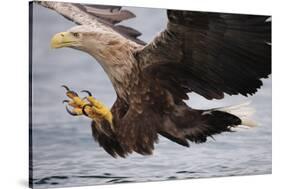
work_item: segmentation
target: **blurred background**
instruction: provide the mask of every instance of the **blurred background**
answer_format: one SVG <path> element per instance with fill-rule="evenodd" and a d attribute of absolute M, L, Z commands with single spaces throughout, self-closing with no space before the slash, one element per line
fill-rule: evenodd
<path fill-rule="evenodd" d="M 271 140 L 271 110 L 272 106 L 271 87 L 271 78 L 264 80 L 264 85 L 255 96 L 247 98 L 239 96 L 227 97 L 223 100 L 216 100 L 208 101 L 196 94 L 190 94 L 190 99 L 187 103 L 194 108 L 211 108 L 236 104 L 250 100 L 257 111 L 254 118 L 260 125 L 254 129 L 241 129 L 234 133 L 227 133 L 216 136 L 214 140 L 210 139 L 204 144 L 191 144 L 190 149 L 180 146 L 161 137 L 152 156 L 144 156 L 133 154 L 125 159 L 115 159 L 110 156 L 92 139 L 89 119 L 81 117 L 71 117 L 66 111 L 62 102 L 65 98 L 65 91 L 60 85 L 66 85 L 77 92 L 86 89 L 92 92 L 95 97 L 111 107 L 115 100 L 115 93 L 108 78 L 97 62 L 88 54 L 75 50 L 66 48 L 54 50 L 50 48 L 50 39 L 56 33 L 67 30 L 75 25 L 55 12 L 34 4 L 33 15 L 33 21 L 32 92 L 32 115 L 33 143 L 32 147 L 33 157 L 33 183 L 36 188 L 88 185 L 112 183 L 136 182 L 175 179 L 198 178 L 241 175 L 270 174 L 272 169 L 271 160 L 272 155 Z M 121 23 L 135 28 L 144 34 L 140 38 L 147 42 L 151 41 L 155 35 L 165 28 L 167 21 L 165 10 L 156 9 L 125 7 L 135 13 L 137 17 Z"/>

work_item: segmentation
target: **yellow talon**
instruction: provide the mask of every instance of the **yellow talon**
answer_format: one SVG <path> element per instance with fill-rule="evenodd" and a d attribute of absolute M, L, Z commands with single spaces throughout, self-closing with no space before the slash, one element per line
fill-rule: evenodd
<path fill-rule="evenodd" d="M 93 106 L 92 108 L 93 112 L 95 112 L 97 117 L 100 117 L 102 119 L 106 119 L 111 125 L 112 123 L 112 115 L 110 111 L 106 106 L 101 106 L 103 107 L 99 108 Z"/>
<path fill-rule="evenodd" d="M 80 115 L 84 115 L 96 121 L 107 120 L 112 126 L 112 115 L 110 111 L 104 104 L 93 97 L 90 92 L 85 90 L 81 91 L 82 92 L 86 92 L 89 96 L 86 97 L 85 100 L 80 98 L 76 92 L 70 90 L 67 86 L 62 86 L 67 90 L 66 95 L 72 100 L 66 100 L 62 102 L 67 102 L 69 106 L 73 107 L 72 111 L 67 108 L 67 110 L 70 114 L 75 116 Z"/>
<path fill-rule="evenodd" d="M 79 108 L 75 108 L 71 110 L 67 108 L 69 107 L 66 106 L 66 109 L 68 113 L 74 116 L 83 115 L 83 113 L 81 109 Z"/>
<path fill-rule="evenodd" d="M 96 99 L 92 96 L 88 96 L 87 99 L 89 101 L 92 106 L 93 111 L 98 115 L 95 115 L 101 118 L 102 119 L 106 119 L 111 125 L 112 123 L 112 115 L 109 109 L 101 102 Z"/>
<path fill-rule="evenodd" d="M 78 115 L 83 115 L 82 109 L 80 108 L 74 108 L 72 111 Z"/>
<path fill-rule="evenodd" d="M 82 108 L 83 106 L 87 104 L 87 102 L 82 100 L 79 96 L 76 96 L 72 98 L 73 102 L 73 104 L 77 106 Z"/>
<path fill-rule="evenodd" d="M 92 105 L 98 108 L 101 108 L 105 106 L 106 105 L 104 105 L 99 101 L 94 98 L 95 97 L 89 96 L 88 95 L 87 99 L 91 104 Z"/>

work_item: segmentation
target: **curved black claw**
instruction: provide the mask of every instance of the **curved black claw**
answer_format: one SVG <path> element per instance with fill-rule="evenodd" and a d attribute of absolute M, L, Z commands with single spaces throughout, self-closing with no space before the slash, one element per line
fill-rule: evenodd
<path fill-rule="evenodd" d="M 60 86 L 64 88 L 69 92 L 70 91 L 69 87 L 68 87 L 65 85 Z"/>
<path fill-rule="evenodd" d="M 64 104 L 65 103 L 69 103 L 71 101 L 67 100 L 63 100 L 62 103 Z"/>
<path fill-rule="evenodd" d="M 78 116 L 78 114 L 71 112 L 67 106 L 66 105 L 66 110 L 70 115 L 74 116 Z"/>
<path fill-rule="evenodd" d="M 90 104 L 87 104 L 82 107 L 82 111 L 85 116 L 89 116 L 85 110 L 85 109 L 87 106 L 92 107 Z"/>
<path fill-rule="evenodd" d="M 67 96 L 71 98 L 71 97 L 67 95 L 70 94 L 71 94 L 75 96 L 77 96 L 79 95 L 75 92 L 69 89 L 70 88 L 65 85 L 62 85 L 62 87 L 66 89 L 67 93 L 66 91 Z"/>
<path fill-rule="evenodd" d="M 68 91 L 67 94 L 70 94 L 71 96 L 71 94 L 77 97 L 78 95 L 76 92 L 72 91 Z"/>
<path fill-rule="evenodd" d="M 92 93 L 90 91 L 86 90 L 84 90 L 80 91 L 88 94 L 88 96 L 92 96 Z"/>

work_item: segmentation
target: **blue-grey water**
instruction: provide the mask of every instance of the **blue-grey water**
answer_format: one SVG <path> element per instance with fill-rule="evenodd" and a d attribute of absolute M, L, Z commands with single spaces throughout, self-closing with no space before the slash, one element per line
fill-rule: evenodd
<path fill-rule="evenodd" d="M 58 187 L 133 182 L 150 181 L 173 179 L 183 179 L 243 175 L 266 174 L 271 173 L 272 144 L 271 137 L 272 130 L 271 109 L 271 78 L 264 80 L 264 85 L 254 97 L 247 98 L 239 96 L 227 97 L 223 100 L 208 101 L 197 95 L 191 94 L 190 99 L 187 103 L 191 106 L 197 108 L 211 108 L 240 103 L 250 99 L 257 111 L 254 117 L 259 124 L 258 128 L 250 129 L 240 129 L 234 133 L 227 133 L 216 136 L 215 140 L 209 139 L 205 144 L 192 144 L 190 148 L 186 148 L 171 142 L 165 138 L 161 137 L 152 156 L 144 156 L 133 154 L 125 159 L 114 159 L 98 146 L 92 138 L 90 128 L 90 120 L 82 117 L 73 117 L 66 113 L 64 105 L 60 102 L 65 99 L 65 90 L 59 86 L 65 84 L 77 91 L 85 89 L 92 91 L 95 96 L 110 107 L 115 99 L 115 93 L 105 73 L 96 61 L 87 54 L 68 48 L 54 50 L 50 48 L 50 38 L 56 33 L 66 30 L 75 25 L 51 10 L 50 11 L 35 4 L 33 22 L 33 47 L 32 116 L 33 142 L 32 146 L 33 154 L 33 183 L 35 188 Z M 159 32 L 164 29 L 167 21 L 165 11 L 158 9 L 130 8 L 138 17 L 124 23 L 138 29 L 143 33 L 142 39 L 148 42 Z"/>

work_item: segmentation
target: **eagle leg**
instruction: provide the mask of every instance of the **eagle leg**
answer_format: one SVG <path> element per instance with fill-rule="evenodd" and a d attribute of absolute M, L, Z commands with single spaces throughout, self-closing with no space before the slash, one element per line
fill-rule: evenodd
<path fill-rule="evenodd" d="M 89 103 L 84 106 L 83 105 L 82 111 L 85 115 L 93 119 L 94 120 L 98 119 L 101 120 L 107 120 L 111 125 L 112 123 L 112 114 L 110 110 L 100 101 L 96 99 L 92 96 L 91 92 L 87 91 L 88 90 L 84 90 L 80 92 L 85 92 L 89 95 L 86 98 L 86 99 L 88 102 Z"/>
<path fill-rule="evenodd" d="M 93 97 L 91 92 L 84 90 L 80 91 L 88 94 L 89 95 L 81 99 L 79 96 L 76 92 L 72 90 L 68 87 L 64 85 L 62 87 L 66 89 L 66 96 L 70 99 L 68 100 L 63 100 L 63 103 L 67 103 L 66 110 L 70 115 L 75 116 L 84 115 L 96 121 L 98 120 L 102 121 L 103 120 L 107 120 L 111 125 L 112 123 L 112 114 L 108 108 L 101 102 Z M 68 106 L 72 107 L 74 109 L 69 110 Z"/>
<path fill-rule="evenodd" d="M 87 104 L 82 107 L 82 113 L 86 116 L 90 118 L 95 121 L 100 120 L 98 121 L 106 120 L 110 123 L 112 123 L 112 115 L 110 111 L 105 106 L 101 108 L 97 108 L 89 104 Z"/>

